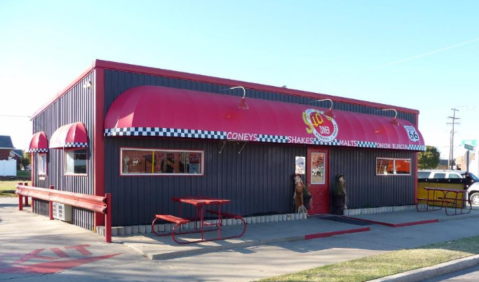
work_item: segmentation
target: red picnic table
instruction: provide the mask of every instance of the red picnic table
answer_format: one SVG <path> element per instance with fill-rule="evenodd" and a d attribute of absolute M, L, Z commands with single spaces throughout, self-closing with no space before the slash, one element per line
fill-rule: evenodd
<path fill-rule="evenodd" d="M 173 197 L 172 200 L 179 203 L 179 217 L 166 214 L 156 214 L 152 224 L 152 232 L 159 236 L 166 236 L 171 234 L 174 241 L 179 244 L 185 244 L 236 238 L 243 236 L 246 230 L 247 223 L 241 215 L 223 212 L 221 210 L 221 206 L 231 202 L 230 200 L 201 196 L 186 196 L 182 197 Z M 221 237 L 221 227 L 223 224 L 223 218 L 229 218 L 241 220 L 244 227 L 240 234 L 226 237 Z M 172 229 L 171 233 L 167 232 L 163 233 L 158 233 L 155 229 L 154 224 L 158 219 L 175 223 L 175 225 Z M 182 204 L 187 204 L 195 206 L 195 217 L 192 219 L 185 219 L 181 217 L 182 211 Z M 175 235 L 190 234 L 193 233 L 201 233 L 201 239 L 190 241 L 179 241 Z M 214 209 L 206 210 L 206 212 L 216 215 L 219 219 L 215 222 L 204 221 L 205 207 L 209 205 L 216 206 L 216 210 Z M 182 225 L 187 224 L 192 220 L 197 220 L 194 230 L 184 232 L 182 229 Z M 217 230 L 218 232 L 216 237 L 209 239 L 204 239 L 204 232 L 214 231 Z"/>

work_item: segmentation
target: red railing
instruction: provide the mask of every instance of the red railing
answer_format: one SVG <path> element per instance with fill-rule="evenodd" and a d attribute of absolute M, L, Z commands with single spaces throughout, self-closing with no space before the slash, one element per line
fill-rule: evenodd
<path fill-rule="evenodd" d="M 35 187 L 30 187 L 19 182 L 16 187 L 17 188 L 16 192 L 19 196 L 19 210 L 23 210 L 23 197 L 25 197 L 25 204 L 28 204 L 28 197 L 32 197 L 32 211 L 33 209 L 33 199 L 39 199 L 49 201 L 49 211 L 50 219 L 53 220 L 53 202 L 69 205 L 85 209 L 104 214 L 105 216 L 105 241 L 111 244 L 111 194 L 107 193 L 104 197 L 62 191 L 54 190 L 54 186 L 50 186 L 50 189 Z"/>

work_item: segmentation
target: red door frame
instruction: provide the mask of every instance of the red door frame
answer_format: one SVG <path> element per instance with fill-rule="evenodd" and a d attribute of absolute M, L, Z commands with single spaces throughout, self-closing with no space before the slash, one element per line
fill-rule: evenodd
<path fill-rule="evenodd" d="M 326 214 L 330 212 L 329 207 L 330 200 L 329 199 L 329 150 L 328 148 L 308 147 L 307 154 L 307 181 L 308 189 L 312 197 L 310 205 L 310 209 L 308 211 L 309 215 L 318 214 Z M 324 153 L 324 184 L 311 184 L 312 161 L 311 157 L 312 153 Z"/>

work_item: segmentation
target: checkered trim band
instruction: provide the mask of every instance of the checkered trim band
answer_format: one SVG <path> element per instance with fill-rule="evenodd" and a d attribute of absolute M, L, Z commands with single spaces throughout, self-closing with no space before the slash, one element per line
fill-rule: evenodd
<path fill-rule="evenodd" d="M 409 144 L 408 149 L 408 150 L 421 151 L 426 151 L 426 147 L 425 145 L 421 145 Z"/>
<path fill-rule="evenodd" d="M 150 136 L 173 137 L 195 138 L 208 139 L 226 139 L 226 133 L 218 131 L 193 130 L 185 129 L 155 128 L 157 127 L 133 127 L 129 128 L 120 128 L 106 129 L 103 136 Z"/>
<path fill-rule="evenodd" d="M 28 150 L 28 152 L 35 153 L 44 153 L 48 152 L 48 148 L 43 148 L 39 149 L 32 149 Z"/>
<path fill-rule="evenodd" d="M 255 141 L 260 142 L 264 142 L 281 143 L 288 143 L 288 138 L 284 136 L 271 135 L 267 135 L 259 134 L 257 140 Z"/>
<path fill-rule="evenodd" d="M 63 146 L 66 148 L 68 147 L 69 148 L 73 148 L 88 147 L 88 143 L 82 143 L 75 142 L 71 143 L 67 143 Z"/>
<path fill-rule="evenodd" d="M 357 144 L 358 147 L 367 148 L 377 148 L 377 142 L 360 141 L 358 141 Z"/>
<path fill-rule="evenodd" d="M 219 131 L 192 130 L 188 129 L 174 129 L 168 128 L 146 127 L 132 127 L 128 128 L 118 128 L 106 129 L 103 136 L 149 136 L 172 137 L 207 139 L 227 140 L 227 133 Z M 289 140 L 287 136 L 271 135 L 257 134 L 256 142 L 282 143 L 286 144 Z M 313 143 L 314 145 L 329 146 L 345 146 L 345 144 L 341 145 L 340 140 L 335 139 L 330 142 L 324 142 L 314 137 Z M 377 142 L 363 141 L 356 141 L 356 147 L 365 148 L 378 148 Z M 408 146 L 408 150 L 417 151 L 425 151 L 425 145 L 416 145 L 410 144 Z M 64 147 L 87 147 L 87 144 L 70 146 L 68 144 Z M 350 140 L 346 143 L 349 144 Z M 294 141 L 292 144 L 296 144 Z"/>
<path fill-rule="evenodd" d="M 339 140 L 336 139 L 330 142 L 324 142 L 316 138 L 315 138 L 313 142 L 314 145 L 332 146 L 338 146 L 340 145 Z"/>

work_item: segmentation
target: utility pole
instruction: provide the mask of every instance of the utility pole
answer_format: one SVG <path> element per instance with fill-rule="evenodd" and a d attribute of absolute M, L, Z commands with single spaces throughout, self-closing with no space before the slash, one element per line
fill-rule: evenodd
<path fill-rule="evenodd" d="M 456 120 L 460 119 L 456 117 L 456 111 L 460 111 L 458 109 L 454 108 L 450 109 L 453 111 L 453 116 L 451 117 L 450 115 L 448 118 L 452 119 L 452 122 L 446 124 L 451 124 L 452 126 L 452 128 L 450 136 L 450 149 L 448 163 L 448 167 L 451 169 L 453 169 L 454 161 L 454 141 L 455 125 L 459 125 L 460 124 L 456 122 Z"/>

